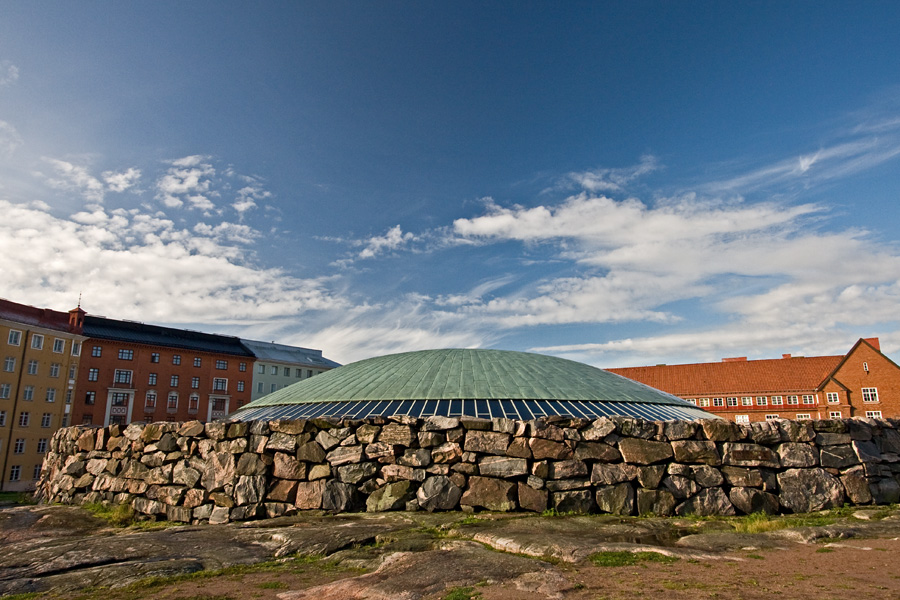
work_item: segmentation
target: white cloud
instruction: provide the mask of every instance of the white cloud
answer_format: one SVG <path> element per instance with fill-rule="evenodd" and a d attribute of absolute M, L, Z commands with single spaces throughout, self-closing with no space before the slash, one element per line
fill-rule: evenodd
<path fill-rule="evenodd" d="M 374 236 L 362 242 L 366 246 L 363 250 L 359 252 L 358 257 L 362 259 L 373 258 L 382 253 L 396 250 L 415 240 L 416 236 L 409 232 L 403 233 L 400 225 L 396 225 L 387 231 L 385 235 L 381 236 Z"/>
<path fill-rule="evenodd" d="M 122 172 L 106 171 L 102 173 L 103 180 L 107 185 L 108 189 L 113 192 L 123 192 L 135 186 L 141 177 L 141 170 L 132 167 Z"/>
<path fill-rule="evenodd" d="M 232 208 L 242 215 L 246 212 L 258 206 L 258 202 L 271 198 L 272 194 L 255 184 L 251 184 L 240 189 L 237 193 L 237 200 L 232 204 Z"/>
<path fill-rule="evenodd" d="M 258 269 L 242 264 L 243 250 L 228 243 L 246 232 L 239 226 L 225 224 L 209 232 L 213 237 L 201 236 L 176 228 L 170 220 L 133 211 L 105 211 L 98 207 L 66 219 L 57 218 L 39 208 L 0 201 L 4 219 L 0 225 L 0 253 L 18 258 L 0 265 L 0 273 L 6 289 L 17 291 L 14 300 L 43 306 L 72 307 L 83 290 L 85 307 L 90 313 L 155 322 L 219 324 L 244 320 L 282 318 L 312 310 L 345 309 L 346 300 L 328 290 L 323 279 L 296 279 L 276 269 Z"/>
<path fill-rule="evenodd" d="M 157 198 L 168 208 L 178 208 L 188 202 L 191 207 L 208 211 L 215 207 L 209 196 L 219 194 L 211 190 L 211 179 L 216 173 L 215 168 L 208 162 L 208 156 L 194 155 L 170 161 L 166 174 L 159 178 L 156 185 L 158 191 Z"/>
<path fill-rule="evenodd" d="M 0 156 L 11 156 L 16 149 L 21 145 L 23 141 L 20 135 L 14 126 L 7 122 L 0 120 Z"/>
<path fill-rule="evenodd" d="M 627 184 L 644 175 L 659 169 L 660 165 L 655 157 L 651 155 L 644 155 L 639 164 L 629 168 L 604 168 L 591 171 L 569 173 L 567 179 L 585 190 L 595 193 L 600 192 L 610 192 L 621 191 Z"/>
<path fill-rule="evenodd" d="M 19 77 L 19 68 L 7 60 L 0 61 L 0 87 L 8 85 L 11 85 L 17 81 Z"/>
<path fill-rule="evenodd" d="M 62 160 L 50 158 L 43 159 L 52 166 L 56 173 L 56 177 L 48 177 L 47 182 L 54 188 L 68 190 L 77 190 L 87 201 L 99 204 L 103 202 L 106 189 L 102 181 L 91 175 L 86 167 Z"/>

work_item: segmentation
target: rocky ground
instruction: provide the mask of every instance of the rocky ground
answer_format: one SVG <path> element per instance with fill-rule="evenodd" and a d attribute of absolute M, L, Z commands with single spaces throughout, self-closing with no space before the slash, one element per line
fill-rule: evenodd
<path fill-rule="evenodd" d="M 897 507 L 834 511 L 800 516 L 691 519 L 600 516 L 401 512 L 329 515 L 313 511 L 294 517 L 225 525 L 150 527 L 140 523 L 120 528 L 80 508 L 56 506 L 13 506 L 0 509 L 0 594 L 16 597 L 191 600 L 260 599 L 286 600 L 377 599 L 608 599 L 660 595 L 670 598 L 816 598 L 896 598 L 900 592 L 900 511 Z"/>

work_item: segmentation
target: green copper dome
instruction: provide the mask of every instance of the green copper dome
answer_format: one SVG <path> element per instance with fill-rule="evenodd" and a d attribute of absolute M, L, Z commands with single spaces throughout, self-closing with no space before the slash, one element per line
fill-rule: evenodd
<path fill-rule="evenodd" d="M 437 415 L 445 416 L 500 417 L 527 419 L 550 415 L 589 417 L 617 415 L 637 416 L 650 419 L 683 419 L 714 418 L 709 414 L 676 397 L 586 364 L 550 356 L 510 351 L 474 349 L 448 349 L 402 353 L 363 360 L 331 370 L 274 392 L 247 405 L 232 415 L 232 419 L 244 420 L 286 418 L 309 418 L 327 416 L 355 418 L 377 415 L 407 414 L 418 417 Z"/>

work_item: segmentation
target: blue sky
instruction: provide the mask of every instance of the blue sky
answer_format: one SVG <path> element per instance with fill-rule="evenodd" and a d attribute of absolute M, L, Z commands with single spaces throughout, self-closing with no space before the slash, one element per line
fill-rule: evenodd
<path fill-rule="evenodd" d="M 719 2 L 339 2 L 267 3 L 209 2 L 2 2 L 0 8 L 0 228 L 0 297 L 66 311 L 79 301 L 91 313 L 321 348 L 329 358 L 345 362 L 390 352 L 441 347 L 486 347 L 544 352 L 607 367 L 714 360 L 727 356 L 776 357 L 783 353 L 843 353 L 860 337 L 879 336 L 888 355 L 900 352 L 900 208 L 900 3 L 756 2 L 745 5 Z"/>

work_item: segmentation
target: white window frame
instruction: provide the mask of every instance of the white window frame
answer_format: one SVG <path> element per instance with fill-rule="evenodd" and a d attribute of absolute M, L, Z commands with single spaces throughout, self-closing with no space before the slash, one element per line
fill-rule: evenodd
<path fill-rule="evenodd" d="M 753 398 L 751 397 L 741 397 L 741 405 L 744 406 L 753 406 Z"/>
<path fill-rule="evenodd" d="M 7 399 L 11 397 L 11 393 L 12 387 L 10 383 L 2 383 L 0 386 L 0 399 Z"/>
<path fill-rule="evenodd" d="M 829 418 L 834 419 L 838 419 L 842 418 L 842 414 L 839 410 L 837 411 L 829 411 Z"/>
<path fill-rule="evenodd" d="M 766 421 L 768 421 L 780 419 L 780 416 L 777 414 L 766 414 L 765 417 Z"/>
<path fill-rule="evenodd" d="M 798 413 L 795 418 L 795 420 L 811 420 L 811 414 L 809 413 Z"/>
<path fill-rule="evenodd" d="M 768 400 L 766 396 L 756 396 L 755 401 L 757 406 L 767 406 L 768 404 Z"/>
<path fill-rule="evenodd" d="M 57 389 L 53 388 L 47 388 L 46 390 L 46 394 L 45 401 L 49 403 L 51 403 L 55 402 Z"/>
<path fill-rule="evenodd" d="M 783 396 L 777 395 L 770 397 L 770 404 L 774 406 L 779 405 L 783 405 Z"/>
<path fill-rule="evenodd" d="M 228 392 L 228 378 L 213 378 L 213 392 Z"/>
<path fill-rule="evenodd" d="M 35 386 L 31 385 L 26 385 L 23 389 L 23 401 L 33 401 L 35 389 Z"/>
<path fill-rule="evenodd" d="M 119 384 L 132 385 L 133 377 L 133 370 L 116 369 L 114 373 L 114 383 Z"/>
<path fill-rule="evenodd" d="M 81 350 L 81 343 L 77 341 L 73 341 L 72 344 L 71 351 L 71 355 L 76 357 L 80 356 Z"/>
<path fill-rule="evenodd" d="M 145 408 L 150 408 L 155 409 L 157 404 L 157 395 L 155 391 L 147 391 L 145 397 Z"/>
<path fill-rule="evenodd" d="M 60 372 L 61 368 L 61 364 L 57 363 L 53 363 L 50 365 L 49 376 L 55 378 L 59 377 Z"/>
<path fill-rule="evenodd" d="M 16 364 L 16 357 L 5 357 L 4 366 L 4 372 L 15 372 Z"/>
<path fill-rule="evenodd" d="M 815 396 L 813 395 L 802 395 L 802 403 L 805 405 L 815 405 L 816 403 Z"/>
<path fill-rule="evenodd" d="M 43 413 L 41 420 L 41 428 L 50 428 L 52 423 L 52 413 Z"/>
<path fill-rule="evenodd" d="M 826 393 L 827 403 L 832 404 L 836 404 L 840 402 L 839 395 L 837 392 L 828 392 Z"/>
<path fill-rule="evenodd" d="M 30 359 L 28 363 L 27 370 L 27 374 L 32 375 L 37 375 L 38 373 L 39 361 L 34 359 Z"/>
<path fill-rule="evenodd" d="M 866 415 L 867 418 L 882 418 L 882 411 L 866 411 L 865 415 Z"/>
<path fill-rule="evenodd" d="M 65 340 L 61 338 L 54 338 L 53 349 L 51 350 L 55 353 L 64 353 L 65 349 Z"/>
<path fill-rule="evenodd" d="M 178 392 L 169 392 L 167 399 L 167 411 L 177 411 L 178 405 Z"/>
<path fill-rule="evenodd" d="M 738 406 L 738 398 L 736 397 L 727 397 L 726 400 L 727 406 L 731 407 L 736 406 Z"/>
<path fill-rule="evenodd" d="M 703 398 L 699 399 L 699 406 L 702 407 L 709 407 L 710 405 L 710 399 L 708 398 Z"/>
<path fill-rule="evenodd" d="M 750 424 L 750 421 L 749 414 L 738 414 L 736 415 L 735 416 L 735 423 L 740 424 Z"/>
<path fill-rule="evenodd" d="M 799 396 L 797 395 L 788 395 L 787 398 L 787 404 L 790 405 L 799 405 Z"/>
<path fill-rule="evenodd" d="M 19 423 L 19 427 L 28 427 L 30 423 L 30 413 L 27 411 L 21 411 L 20 414 Z"/>
<path fill-rule="evenodd" d="M 15 346 L 20 346 L 21 342 L 22 335 L 22 331 L 10 329 L 8 337 L 8 345 Z"/>
<path fill-rule="evenodd" d="M 20 480 L 21 470 L 21 465 L 12 465 L 10 468 L 10 481 L 12 482 Z"/>
<path fill-rule="evenodd" d="M 33 334 L 32 337 L 31 349 L 42 350 L 43 348 L 43 344 L 44 336 L 40 334 Z"/>
<path fill-rule="evenodd" d="M 42 454 L 46 453 L 48 444 L 48 438 L 40 438 L 37 443 L 37 447 L 36 451 L 38 454 Z"/>
<path fill-rule="evenodd" d="M 861 392 L 864 403 L 875 403 L 879 402 L 878 395 L 876 387 L 871 387 L 867 388 L 862 388 Z"/>
<path fill-rule="evenodd" d="M 720 407 L 724 406 L 724 398 L 719 397 L 721 398 L 713 398 L 713 402 L 712 403 L 713 407 Z"/>

